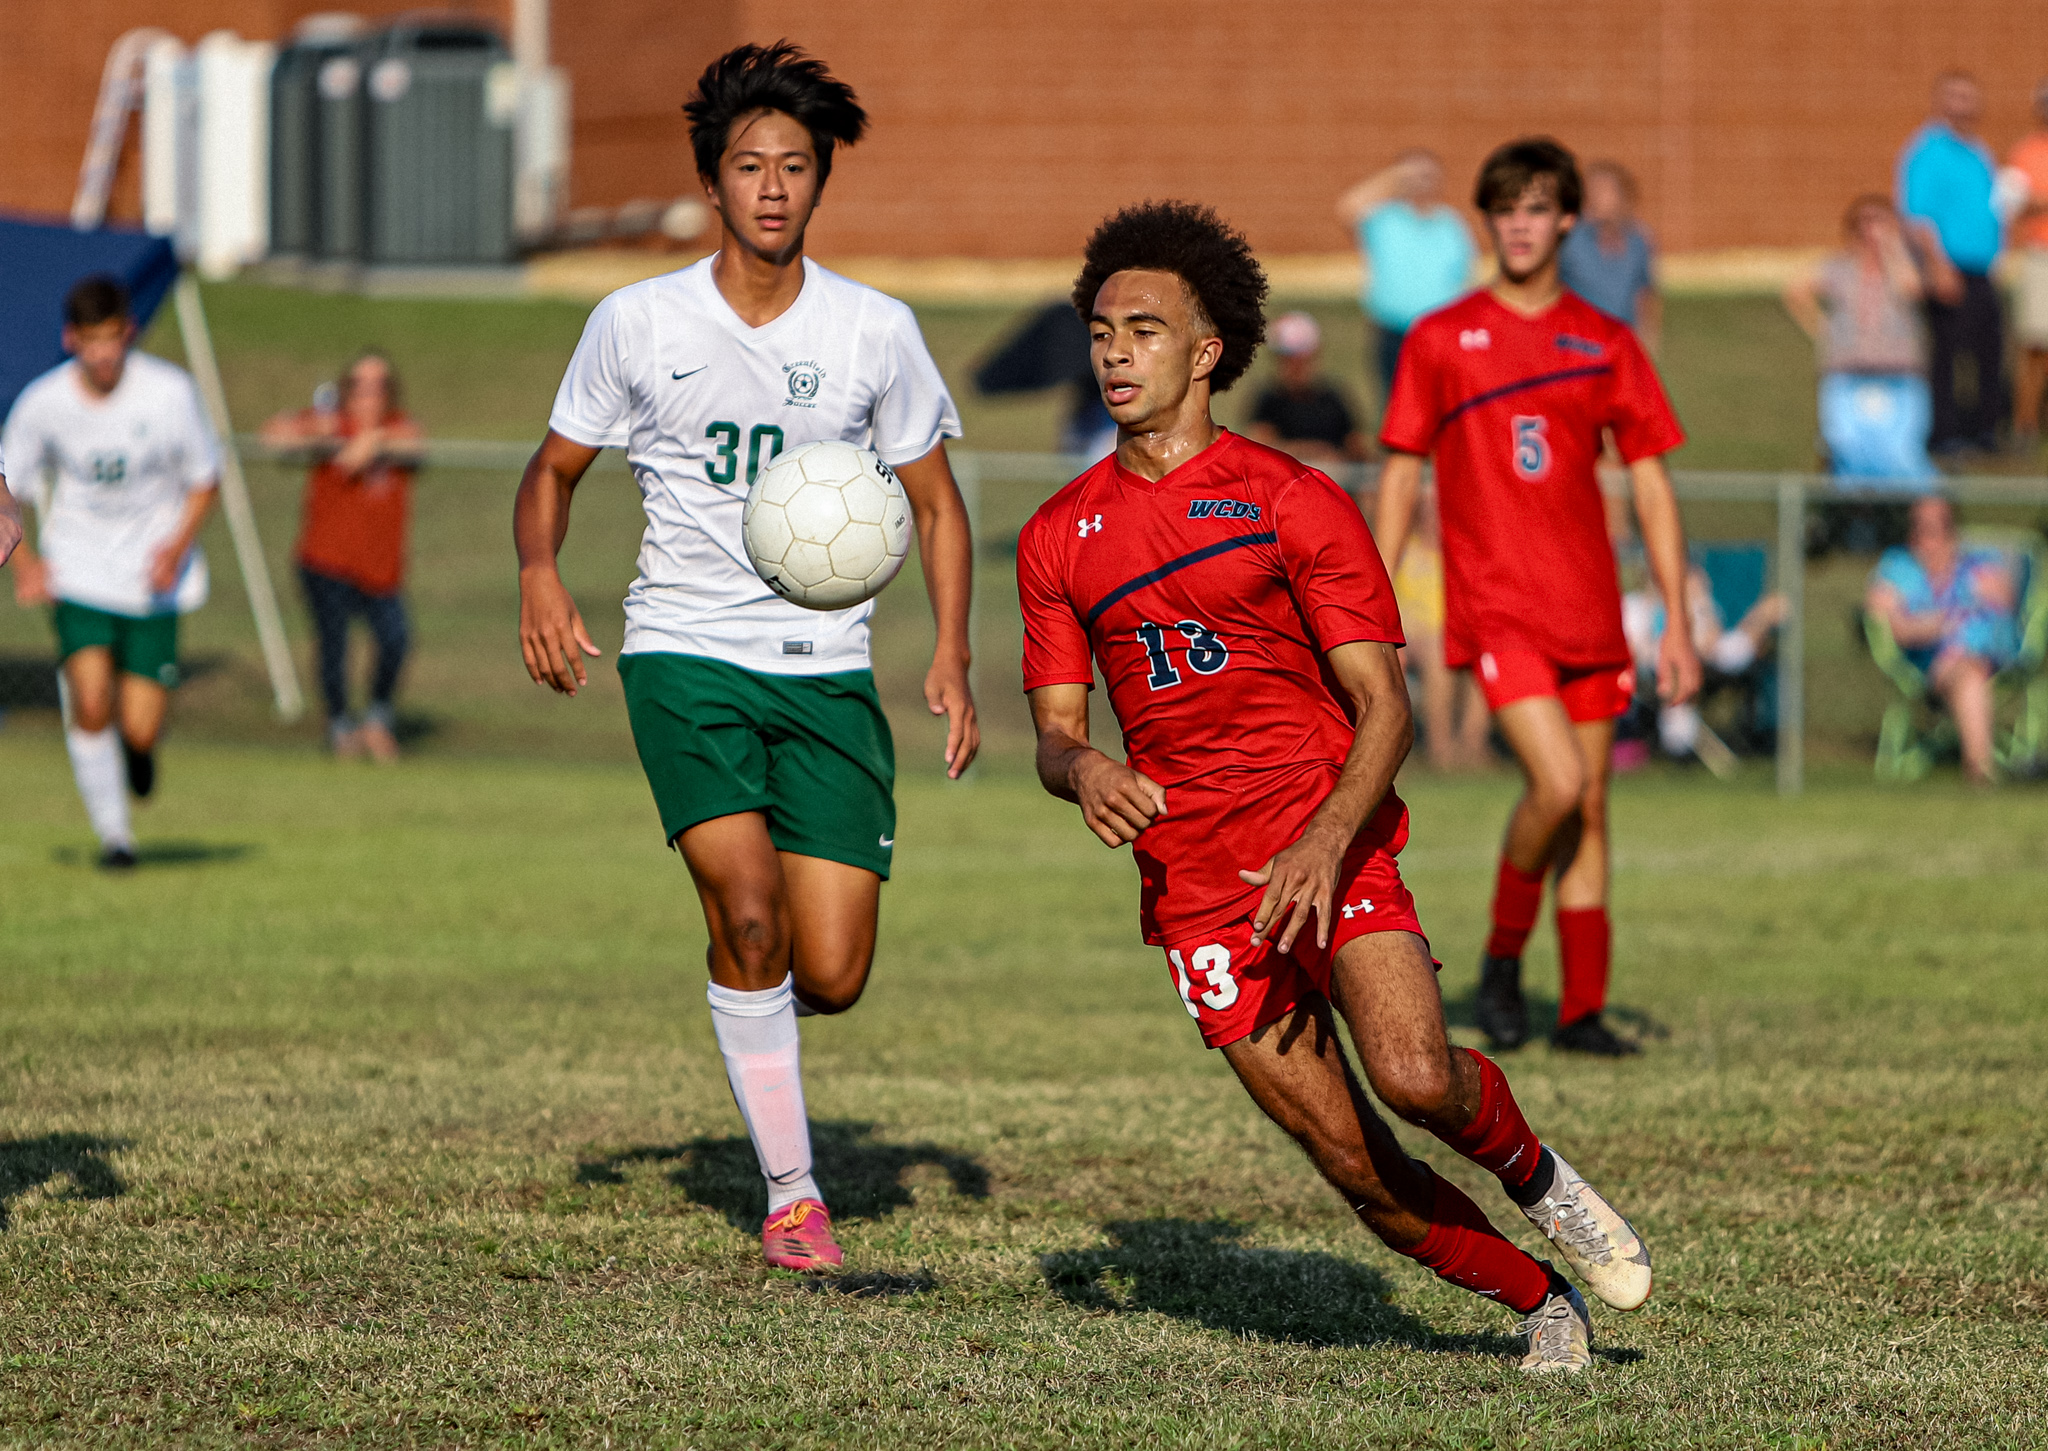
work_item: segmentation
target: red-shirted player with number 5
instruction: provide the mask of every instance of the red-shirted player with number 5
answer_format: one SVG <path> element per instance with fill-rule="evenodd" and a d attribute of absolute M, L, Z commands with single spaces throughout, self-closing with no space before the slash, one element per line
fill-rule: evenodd
<path fill-rule="evenodd" d="M 1676 501 L 1661 457 L 1684 440 L 1655 372 L 1631 330 L 1561 288 L 1556 256 L 1579 211 L 1581 182 L 1572 154 L 1553 141 L 1534 138 L 1499 147 L 1482 168 L 1476 194 L 1500 263 L 1496 283 L 1417 321 L 1405 340 L 1380 439 L 1391 455 L 1381 477 L 1374 531 L 1390 568 L 1398 562 L 1409 533 L 1426 454 L 1435 453 L 1446 598 L 1445 653 L 1452 669 L 1472 668 L 1527 781 L 1502 847 L 1477 1003 L 1477 1020 L 1495 1049 L 1517 1047 L 1528 1035 L 1519 956 L 1539 913 L 1546 872 L 1555 871 L 1562 988 L 1553 1046 L 1613 1057 L 1638 1051 L 1603 1022 L 1610 958 L 1606 792 L 1615 718 L 1628 707 L 1635 679 L 1622 628 L 1617 572 L 1595 468 L 1608 432 L 1627 465 L 1648 562 L 1673 620 L 1684 620 L 1685 543 Z M 1686 630 L 1666 630 L 1660 650 L 1658 692 L 1674 704 L 1698 690 L 1701 668 Z"/>
<path fill-rule="evenodd" d="M 1263 335 L 1264 277 L 1243 239 L 1204 207 L 1154 202 L 1115 215 L 1091 238 L 1073 299 L 1089 326 L 1102 398 L 1121 429 L 1118 451 L 1049 499 L 1020 535 L 1018 580 L 1025 625 L 1024 671 L 1046 789 L 1080 805 L 1085 822 L 1110 847 L 1133 843 L 1142 876 L 1141 920 L 1208 1046 L 1219 1048 L 1258 1106 L 1294 1138 L 1381 1240 L 1449 1281 L 1523 1313 L 1530 1371 L 1579 1370 L 1591 1362 L 1586 1303 L 1556 1272 L 1501 1237 L 1470 1198 L 1405 1153 L 1360 1086 L 1335 1033 L 1332 1005 L 1346 1018 L 1373 1090 L 1394 1111 L 1489 1170 L 1594 1292 L 1621 1310 L 1642 1305 L 1652 1287 L 1648 1253 L 1623 1217 L 1531 1132 L 1497 1066 L 1447 1041 L 1431 955 L 1394 859 L 1407 835 L 1406 808 L 1390 786 L 1412 740 L 1397 610 L 1381 559 L 1355 505 L 1322 473 L 1214 425 L 1209 399 L 1243 375 Z M 1099 664 L 1129 757 L 1121 764 L 1088 745 L 1088 694 Z"/>

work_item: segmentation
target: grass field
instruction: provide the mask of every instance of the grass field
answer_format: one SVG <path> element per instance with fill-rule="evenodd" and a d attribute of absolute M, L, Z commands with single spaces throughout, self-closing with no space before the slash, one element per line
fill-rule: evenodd
<path fill-rule="evenodd" d="M 132 879 L 98 875 L 55 739 L 0 733 L 0 904 L 7 958 L 0 988 L 0 1443 L 1116 1446 L 2030 1446 L 2048 1440 L 2048 1203 L 2041 1183 L 2048 1011 L 2039 953 L 2048 840 L 2033 799 L 1824 780 L 1798 805 L 1681 776 L 1631 779 L 1618 797 L 1619 1015 L 1650 1039 L 1640 1061 L 1564 1061 L 1535 1046 L 1506 1061 L 1530 1117 L 1624 1204 L 1657 1252 L 1660 1292 L 1637 1316 L 1599 1315 L 1603 1362 L 1572 1384 L 1533 1384 L 1511 1368 L 1510 1318 L 1378 1248 L 1200 1047 L 1153 954 L 1136 942 L 1132 870 L 1011 768 L 960 786 L 909 779 L 873 990 L 852 1015 L 805 1026 L 811 1110 L 850 1265 L 824 1283 L 765 1273 L 754 1236 L 764 1202 L 706 1024 L 697 914 L 632 765 L 420 757 L 393 772 L 332 766 L 304 751 L 174 742 Z M 1410 782 L 1418 830 L 1404 862 L 1447 969 L 1452 1022 L 1463 1024 L 1506 779 Z M 1410 1140 L 1509 1224 L 1507 1202 L 1443 1150 Z M 1547 931 L 1531 954 L 1535 983 L 1552 980 Z"/>

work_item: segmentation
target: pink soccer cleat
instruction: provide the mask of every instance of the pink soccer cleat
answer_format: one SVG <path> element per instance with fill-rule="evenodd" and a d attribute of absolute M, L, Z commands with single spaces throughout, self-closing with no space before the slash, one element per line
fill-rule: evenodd
<path fill-rule="evenodd" d="M 843 1252 L 831 1235 L 829 1213 L 823 1203 L 814 1198 L 804 1198 L 794 1202 L 766 1220 L 762 1233 L 764 1254 L 771 1267 L 802 1272 L 812 1272 L 839 1268 L 843 1262 Z"/>

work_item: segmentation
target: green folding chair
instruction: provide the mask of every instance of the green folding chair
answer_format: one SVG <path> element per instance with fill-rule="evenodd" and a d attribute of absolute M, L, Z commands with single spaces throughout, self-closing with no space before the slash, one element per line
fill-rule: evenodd
<path fill-rule="evenodd" d="M 2005 553 L 2019 582 L 2020 649 L 2015 659 L 1994 677 L 1995 720 L 2010 720 L 1994 732 L 1994 760 L 2002 775 L 2036 775 L 2048 750 L 2048 618 L 2048 580 L 2044 580 L 2039 537 L 2025 531 L 1974 528 L 1963 531 L 1965 542 Z M 1925 674 L 1897 643 L 1886 620 L 1862 610 L 1862 627 L 1873 660 L 1899 693 L 1887 706 L 1881 723 L 1874 767 L 1878 780 L 1910 783 L 1924 778 L 1938 762 L 1959 754 L 1959 739 L 1953 719 L 1930 688 Z"/>

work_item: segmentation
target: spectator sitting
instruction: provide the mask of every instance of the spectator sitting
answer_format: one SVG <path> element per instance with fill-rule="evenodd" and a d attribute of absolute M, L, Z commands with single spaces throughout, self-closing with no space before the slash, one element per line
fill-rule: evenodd
<path fill-rule="evenodd" d="M 1559 256 L 1561 282 L 1599 310 L 1633 327 L 1647 349 L 1655 352 L 1661 328 L 1661 300 L 1655 277 L 1655 251 L 1647 233 L 1636 219 L 1637 185 L 1630 171 L 1612 160 L 1589 163 L 1584 172 L 1581 220 L 1566 235 Z"/>
<path fill-rule="evenodd" d="M 1962 548 L 1950 502 L 1934 495 L 1913 502 L 1907 545 L 1886 550 L 1872 575 L 1866 595 L 1865 608 L 1883 619 L 1909 660 L 1924 673 L 1932 690 L 1946 705 L 1957 726 L 1966 776 L 1985 785 L 1993 780 L 1993 676 L 2018 655 L 2017 590 L 2010 568 L 1995 550 Z"/>
<path fill-rule="evenodd" d="M 1952 70 L 1937 78 L 1933 91 L 1933 117 L 1911 136 L 1898 161 L 1897 202 L 1900 213 L 1930 223 L 1941 255 L 1957 272 L 1956 287 L 1930 290 L 1926 308 L 1931 335 L 1930 378 L 1932 410 L 1929 446 L 1936 456 L 1997 448 L 1997 426 L 2004 403 L 2001 303 L 1991 273 L 2001 249 L 2003 227 L 1996 200 L 1995 162 L 1977 130 L 1984 109 L 1981 89 L 1970 74 Z M 1957 367 L 1965 357 L 1971 361 L 1967 372 Z"/>
<path fill-rule="evenodd" d="M 1364 459 L 1368 450 L 1351 408 L 1339 389 L 1319 375 L 1321 335 L 1315 319 L 1305 312 L 1288 312 L 1275 320 L 1267 337 L 1277 360 L 1278 379 L 1256 399 L 1248 436 L 1284 450 L 1306 463 L 1320 465 Z"/>
<path fill-rule="evenodd" d="M 1782 595 L 1770 592 L 1759 598 L 1732 628 L 1723 620 L 1706 572 L 1695 564 L 1688 571 L 1687 600 L 1694 645 L 1708 674 L 1708 688 L 1748 673 L 1772 632 L 1784 621 L 1787 606 Z M 1650 589 L 1636 589 L 1623 596 L 1623 627 L 1640 679 L 1648 681 L 1649 690 L 1638 690 L 1638 699 L 1654 701 L 1658 653 L 1668 618 L 1661 597 Z M 1696 702 L 1679 705 L 1657 704 L 1658 742 L 1667 755 L 1684 758 L 1698 751 L 1706 729 Z"/>
<path fill-rule="evenodd" d="M 2016 292 L 2014 326 L 2018 346 L 2012 406 L 2015 445 L 2031 452 L 2039 445 L 2042 392 L 2048 388 L 2048 79 L 2036 84 L 2033 99 L 2034 127 L 2014 146 L 2000 180 L 2010 185 L 2017 208 L 2014 220 L 2014 240 L 2022 251 Z"/>
<path fill-rule="evenodd" d="M 1383 400 L 1390 395 L 1402 341 L 1408 328 L 1419 318 L 1470 291 L 1476 249 L 1465 221 L 1443 198 L 1444 173 L 1436 154 L 1419 148 L 1402 153 L 1393 164 L 1349 189 L 1338 199 L 1337 214 L 1366 260 L 1367 280 L 1362 305 L 1377 329 L 1373 361 Z"/>
<path fill-rule="evenodd" d="M 422 432 L 399 408 L 399 381 L 387 357 L 368 351 L 349 366 L 337 400 L 316 394 L 314 408 L 277 415 L 263 427 L 265 444 L 308 452 L 314 461 L 308 477 L 302 527 L 295 554 L 318 642 L 320 681 L 328 717 L 330 748 L 340 757 L 365 755 L 385 764 L 398 758 L 393 701 L 408 645 L 408 622 L 401 592 L 412 481 L 421 451 Z M 378 646 L 368 707 L 359 721 L 350 715 L 345 670 L 349 624 L 358 614 L 365 619 Z"/>
<path fill-rule="evenodd" d="M 1446 605 L 1437 501 L 1432 486 L 1419 501 L 1415 525 L 1391 580 L 1402 621 L 1406 659 L 1419 678 L 1421 742 L 1431 767 L 1441 771 L 1481 769 L 1491 764 L 1491 715 L 1483 694 L 1469 671 L 1452 671 L 1446 664 L 1443 639 Z"/>
<path fill-rule="evenodd" d="M 1887 482 L 1923 489 L 1939 477 L 1926 448 L 1930 416 L 1926 341 L 1918 310 L 1924 294 L 1922 264 L 1937 290 L 1953 293 L 1958 283 L 1929 227 L 1915 218 L 1902 223 L 1890 201 L 1873 193 L 1852 200 L 1843 218 L 1845 249 L 1824 259 L 1810 275 L 1793 280 L 1784 291 L 1785 307 L 1816 344 L 1820 352 L 1819 422 L 1837 478 Z"/>

